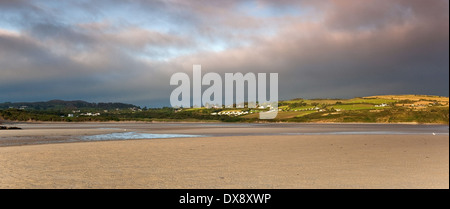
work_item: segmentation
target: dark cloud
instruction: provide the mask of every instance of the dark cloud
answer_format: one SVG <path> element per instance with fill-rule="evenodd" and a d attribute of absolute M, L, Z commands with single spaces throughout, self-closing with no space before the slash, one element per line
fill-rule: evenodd
<path fill-rule="evenodd" d="M 423 1 L 418 0 L 324 1 L 274 1 L 118 1 L 65 1 L 60 3 L 49 1 L 0 1 L 0 16 L 4 21 L 0 21 L 0 101 L 30 101 L 54 99 L 85 99 L 91 101 L 114 101 L 134 103 L 140 105 L 168 105 L 172 87 L 168 85 L 171 74 L 181 71 L 191 73 L 193 64 L 201 64 L 204 72 L 255 72 L 278 72 L 280 81 L 280 98 L 285 99 L 300 97 L 314 98 L 321 97 L 349 97 L 379 94 L 431 94 L 448 96 L 449 72 L 449 19 L 448 0 Z"/>

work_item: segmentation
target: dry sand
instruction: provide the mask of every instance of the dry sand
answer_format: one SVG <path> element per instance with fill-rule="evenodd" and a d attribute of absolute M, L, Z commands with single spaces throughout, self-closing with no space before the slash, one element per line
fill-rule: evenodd
<path fill-rule="evenodd" d="M 0 188 L 181 188 L 185 189 L 210 188 L 293 188 L 297 189 L 316 188 L 449 188 L 449 135 L 346 135 L 304 135 L 302 136 L 244 136 L 201 138 L 137 140 L 52 144 L 22 146 L 0 147 Z"/>

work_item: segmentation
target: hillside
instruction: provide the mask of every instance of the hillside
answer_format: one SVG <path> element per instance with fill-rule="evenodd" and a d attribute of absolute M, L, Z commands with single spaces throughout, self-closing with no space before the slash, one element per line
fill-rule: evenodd
<path fill-rule="evenodd" d="M 45 102 L 22 102 L 12 103 L 8 102 L 4 103 L 0 103 L 0 110 L 11 109 L 11 108 L 15 109 L 30 110 L 53 111 L 57 111 L 78 110 L 91 109 L 106 110 L 130 108 L 138 108 L 138 107 L 130 104 L 118 103 L 91 103 L 84 101 L 77 100 L 77 101 L 52 100 Z"/>
<path fill-rule="evenodd" d="M 376 122 L 389 123 L 407 122 L 416 123 L 436 123 L 449 124 L 449 97 L 421 95 L 381 95 L 377 96 L 361 97 L 350 99 L 298 99 L 279 102 L 279 112 L 276 120 L 295 122 L 369 122 L 378 123 Z M 243 117 L 249 119 L 258 117 L 258 114 L 251 114 Z"/>
<path fill-rule="evenodd" d="M 64 101 L 56 100 L 47 102 L 27 103 L 6 103 L 0 104 L 0 120 L 17 121 L 59 121 L 72 122 L 95 121 L 209 121 L 236 122 L 319 122 L 344 123 L 348 122 L 367 123 L 422 123 L 449 124 L 449 97 L 419 95 L 382 95 L 378 96 L 361 97 L 349 99 L 297 99 L 279 102 L 278 115 L 274 120 L 259 120 L 259 112 L 268 111 L 271 107 L 243 108 L 188 108 L 184 109 L 166 108 L 148 108 L 141 109 L 133 105 L 118 103 L 89 103 L 81 101 Z"/>

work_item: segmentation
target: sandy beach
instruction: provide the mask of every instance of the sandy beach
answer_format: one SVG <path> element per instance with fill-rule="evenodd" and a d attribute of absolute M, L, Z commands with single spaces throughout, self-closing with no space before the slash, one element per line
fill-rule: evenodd
<path fill-rule="evenodd" d="M 296 189 L 319 188 L 449 188 L 449 135 L 414 134 L 392 135 L 346 135 L 304 135 L 230 136 L 191 138 L 152 139 L 43 144 L 36 145 L 0 147 L 0 188 L 160 188 L 181 188 L 185 189 L 218 188 L 255 188 L 260 189 L 269 188 Z M 34 131 L 38 135 L 40 130 L 20 130 L 26 135 Z M 48 129 L 46 134 L 61 134 L 57 131 L 50 133 Z M 101 129 L 101 134 L 112 129 Z M 69 135 L 74 133 L 64 132 Z"/>

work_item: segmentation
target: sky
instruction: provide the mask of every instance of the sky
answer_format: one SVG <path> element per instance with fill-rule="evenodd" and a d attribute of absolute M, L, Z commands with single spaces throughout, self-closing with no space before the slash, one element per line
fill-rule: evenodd
<path fill-rule="evenodd" d="M 73 100 L 83 100 L 91 102 L 121 102 L 150 107 L 170 106 L 170 93 L 177 87 L 169 85 L 170 77 L 177 72 L 192 74 L 192 65 L 201 64 L 203 73 L 216 72 L 222 76 L 226 73 L 279 73 L 279 99 L 306 98 L 346 98 L 392 94 L 423 94 L 449 96 L 449 0 L 263 0 L 156 0 L 152 1 L 136 0 L 102 0 L 90 1 L 0 0 L 0 102 L 46 101 L 54 99 Z"/>

